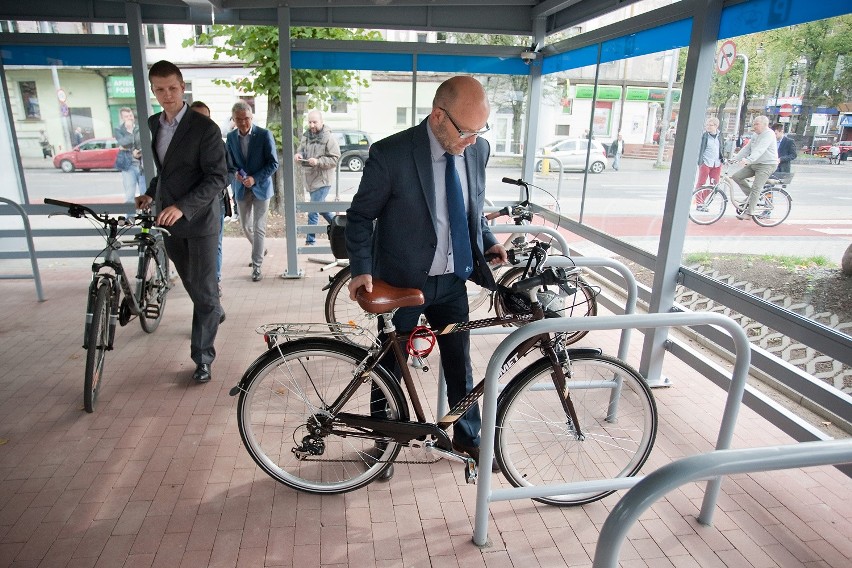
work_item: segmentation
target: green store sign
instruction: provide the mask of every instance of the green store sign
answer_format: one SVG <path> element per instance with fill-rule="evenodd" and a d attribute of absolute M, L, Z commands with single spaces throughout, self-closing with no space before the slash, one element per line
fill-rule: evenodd
<path fill-rule="evenodd" d="M 626 100 L 631 101 L 647 101 L 664 103 L 666 98 L 667 89 L 661 88 L 627 87 Z M 672 88 L 672 102 L 680 102 L 681 89 Z"/>
<path fill-rule="evenodd" d="M 133 98 L 135 95 L 135 87 L 132 76 L 109 76 L 107 79 L 107 96 L 110 98 Z"/>
<path fill-rule="evenodd" d="M 622 89 L 620 86 L 615 86 L 599 85 L 597 92 L 597 100 L 620 100 Z M 594 85 L 577 85 L 575 89 L 574 99 L 592 99 L 594 92 Z"/>
<path fill-rule="evenodd" d="M 666 97 L 667 89 L 663 88 L 652 88 L 627 86 L 624 100 L 631 101 L 664 102 Z M 597 91 L 597 100 L 602 101 L 615 101 L 621 99 L 622 87 L 618 86 L 600 85 Z M 574 99 L 592 99 L 594 92 L 594 85 L 576 85 L 574 95 Z M 672 102 L 680 102 L 681 89 L 672 89 Z"/>

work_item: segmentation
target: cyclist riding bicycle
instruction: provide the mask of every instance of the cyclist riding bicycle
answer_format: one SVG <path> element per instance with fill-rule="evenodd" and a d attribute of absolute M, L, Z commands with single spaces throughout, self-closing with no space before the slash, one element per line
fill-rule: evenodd
<path fill-rule="evenodd" d="M 769 119 L 765 116 L 758 116 L 752 120 L 752 129 L 756 136 L 735 155 L 732 161 L 741 163 L 742 167 L 731 176 L 748 198 L 742 211 L 736 215 L 738 219 L 742 220 L 752 217 L 760 192 L 767 180 L 776 169 L 779 162 L 777 148 L 777 142 L 773 130 L 769 129 Z M 754 178 L 750 186 L 746 180 Z"/>

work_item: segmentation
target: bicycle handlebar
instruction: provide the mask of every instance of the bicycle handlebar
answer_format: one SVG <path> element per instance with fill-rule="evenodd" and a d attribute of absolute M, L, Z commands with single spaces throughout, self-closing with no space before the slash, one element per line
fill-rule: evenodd
<path fill-rule="evenodd" d="M 131 226 L 137 224 L 127 219 L 122 217 L 111 218 L 107 213 L 98 213 L 87 206 L 80 204 L 58 200 L 50 198 L 44 198 L 44 204 L 53 205 L 68 209 L 68 215 L 79 219 L 87 214 L 104 225 L 118 224 L 119 220 L 123 220 L 126 226 Z M 172 234 L 165 227 L 154 226 L 155 218 L 153 214 L 148 213 L 136 216 L 139 221 L 139 225 L 145 229 L 151 229 L 159 231 L 166 235 Z"/>
<path fill-rule="evenodd" d="M 88 207 L 83 205 L 58 200 L 50 198 L 44 198 L 44 204 L 53 205 L 69 209 L 69 215 L 73 217 L 79 218 L 85 213 L 87 213 L 99 220 L 104 222 L 108 218 L 105 213 L 103 217 Z"/>

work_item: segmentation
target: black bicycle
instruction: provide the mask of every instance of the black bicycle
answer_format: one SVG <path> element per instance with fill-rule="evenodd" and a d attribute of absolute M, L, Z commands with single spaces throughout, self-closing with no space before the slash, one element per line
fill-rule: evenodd
<path fill-rule="evenodd" d="M 163 315 L 170 284 L 169 260 L 164 249 L 162 234 L 169 234 L 165 228 L 155 226 L 155 216 L 146 211 L 131 219 L 97 212 L 84 205 L 46 198 L 44 203 L 68 209 L 66 215 L 90 220 L 106 240 L 106 246 L 92 264 L 92 280 L 89 287 L 83 342 L 83 348 L 87 350 L 84 385 L 84 407 L 87 412 L 93 412 L 102 381 L 107 351 L 113 350 L 116 321 L 123 327 L 135 317 L 139 317 L 142 329 L 149 334 L 158 328 Z M 137 247 L 138 259 L 135 290 L 132 289 L 117 251 L 125 245 Z M 140 232 L 131 238 L 121 240 L 133 227 L 140 227 Z"/>
<path fill-rule="evenodd" d="M 597 296 L 600 290 L 584 279 L 580 270 L 570 272 L 571 285 L 540 293 L 539 299 L 543 304 L 547 317 L 584 317 L 597 315 Z M 368 327 L 373 316 L 363 311 L 358 303 L 350 299 L 348 287 L 351 277 L 351 268 L 346 266 L 329 278 L 329 282 L 321 289 L 327 292 L 324 309 L 325 318 L 328 323 L 350 323 L 357 326 Z M 503 244 L 507 251 L 509 263 L 493 268 L 498 289 L 505 289 L 527 275 L 531 263 L 537 261 L 533 256 L 540 250 L 537 235 L 531 237 L 527 232 L 520 231 L 509 235 Z M 509 216 L 519 228 L 529 224 L 534 217 L 529 198 L 529 184 L 521 179 L 503 178 L 502 182 L 524 187 L 527 199 L 486 215 L 488 221 Z M 475 311 L 488 301 L 498 317 L 510 313 L 511 307 L 505 304 L 506 296 L 481 287 L 477 292 L 469 295 L 470 312 Z M 345 335 L 340 338 L 364 347 L 369 347 L 370 338 L 362 335 Z M 566 343 L 575 343 L 587 335 L 588 331 L 578 331 L 564 336 Z M 330 239 L 343 239 L 343 232 L 329 234 Z M 332 250 L 345 250 L 345 244 L 332 244 Z"/>
<path fill-rule="evenodd" d="M 347 324 L 280 323 L 260 326 L 269 350 L 253 362 L 229 394 L 238 395 L 238 427 L 244 444 L 255 463 L 276 480 L 300 491 L 318 494 L 336 494 L 361 488 L 380 476 L 406 446 L 465 463 L 466 481 L 474 482 L 478 473 L 474 460 L 454 450 L 447 431 L 484 393 L 484 381 L 480 381 L 464 399 L 436 422 L 427 422 L 406 357 L 426 357 L 437 335 L 543 319 L 546 314 L 539 297 L 540 290 L 571 285 L 572 270 L 542 267 L 540 263 L 532 276 L 516 281 L 505 293 L 521 298 L 506 302 L 517 307 L 510 314 L 433 329 L 419 326 L 409 334 L 398 334 L 391 321 L 398 308 L 423 304 L 420 290 L 395 288 L 374 279 L 372 294 L 359 289 L 358 302 L 364 310 L 381 318 L 386 339 L 367 349 L 339 337 L 343 334 L 370 335 L 369 330 Z M 526 355 L 538 351 L 543 354 L 512 377 L 498 399 L 495 455 L 502 472 L 513 486 L 529 486 L 634 476 L 649 456 L 657 431 L 657 411 L 651 391 L 639 373 L 619 359 L 602 355 L 599 349 L 567 348 L 563 333 L 537 335 L 519 346 L 501 365 L 502 377 Z M 584 504 L 607 496 L 613 491 L 593 490 L 586 493 L 546 497 L 537 500 L 554 505 Z M 415 417 L 410 420 L 408 403 L 399 380 L 379 362 L 386 356 L 396 359 Z"/>

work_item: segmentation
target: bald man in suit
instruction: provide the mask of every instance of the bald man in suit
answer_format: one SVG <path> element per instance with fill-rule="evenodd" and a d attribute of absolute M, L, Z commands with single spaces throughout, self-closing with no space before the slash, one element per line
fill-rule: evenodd
<path fill-rule="evenodd" d="M 484 219 L 485 170 L 490 154 L 489 144 L 481 135 L 487 131 L 490 106 L 483 86 L 471 76 L 456 76 L 438 86 L 430 115 L 418 125 L 373 144 L 358 190 L 347 213 L 346 239 L 352 277 L 349 287 L 351 299 L 361 285 L 371 292 L 374 277 L 395 286 L 422 289 L 426 301 L 423 306 L 399 309 L 392 322 L 401 333 L 411 332 L 423 313 L 434 328 L 469 320 L 469 309 L 465 281 L 469 278 L 478 284 L 493 288 L 494 280 L 482 252 L 496 254 L 495 263 L 506 262 L 507 256 L 504 247 L 498 243 Z M 462 332 L 437 337 L 451 407 L 463 399 L 473 386 L 469 349 L 469 333 Z M 478 462 L 481 420 L 478 405 L 473 405 L 453 427 L 453 448 L 460 453 L 466 453 Z M 458 242 L 452 230 L 454 212 L 459 214 L 468 234 L 466 240 Z M 454 201 L 450 189 L 460 184 L 459 201 Z"/>

